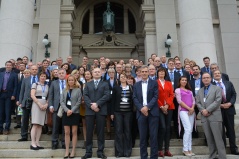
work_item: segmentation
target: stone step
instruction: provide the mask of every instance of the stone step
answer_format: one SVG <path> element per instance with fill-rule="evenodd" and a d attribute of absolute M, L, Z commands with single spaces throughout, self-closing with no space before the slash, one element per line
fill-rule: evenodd
<path fill-rule="evenodd" d="M 63 157 L 65 152 L 63 149 L 59 149 L 55 150 L 48 149 L 40 150 L 36 151 L 28 149 L 4 149 L 0 150 L 0 158 L 26 158 L 30 157 L 35 158 L 48 158 Z M 204 146 L 194 146 L 192 151 L 196 154 L 199 155 L 204 155 L 209 153 L 208 147 Z M 182 155 L 182 147 L 170 147 L 170 152 L 175 155 Z M 105 148 L 104 152 L 106 156 L 110 157 L 114 157 L 115 156 L 113 148 Z M 79 157 L 84 155 L 86 150 L 77 148 L 76 151 L 76 157 Z M 140 149 L 138 148 L 133 148 L 132 152 L 132 156 L 139 156 L 140 152 Z M 93 148 L 93 157 L 96 157 L 96 154 L 97 148 Z M 229 155 L 229 150 L 227 147 L 227 151 Z M 148 152 L 150 152 L 150 150 L 148 147 Z M 233 159 L 235 159 L 236 156 L 235 155 Z"/>
<path fill-rule="evenodd" d="M 29 147 L 31 143 L 31 141 L 22 142 L 14 141 L 1 141 L 0 144 L 0 149 L 29 149 Z M 205 139 L 202 138 L 192 139 L 192 146 L 205 146 Z M 175 147 L 184 145 L 182 139 L 171 139 L 170 142 L 170 147 Z M 46 148 L 50 149 L 52 145 L 51 141 L 40 141 L 40 145 Z M 110 148 L 114 147 L 114 140 L 105 140 L 105 146 L 106 148 Z M 78 140 L 77 144 L 77 148 L 82 148 L 84 143 L 83 140 Z M 93 147 L 95 148 L 99 147 L 97 145 L 97 140 L 93 140 Z M 136 140 L 135 145 L 135 147 L 139 147 L 140 140 Z M 236 139 L 236 144 L 239 145 L 239 139 Z M 227 146 L 229 146 L 229 141 L 227 138 Z M 59 145 L 60 147 L 60 144 Z"/>

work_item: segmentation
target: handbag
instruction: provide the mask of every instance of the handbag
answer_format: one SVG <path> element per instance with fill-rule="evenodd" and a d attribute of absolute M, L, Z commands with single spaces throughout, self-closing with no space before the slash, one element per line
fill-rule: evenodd
<path fill-rule="evenodd" d="M 31 109 L 32 108 L 33 100 L 31 97 L 28 97 L 26 100 L 25 105 L 26 109 Z M 36 89 L 38 85 L 38 84 L 37 82 L 36 85 Z"/>
<path fill-rule="evenodd" d="M 32 107 L 33 101 L 31 97 L 28 97 L 26 100 L 25 105 L 26 109 L 31 109 Z"/>
<path fill-rule="evenodd" d="M 57 116 L 61 118 L 62 118 L 63 114 L 63 110 L 64 111 L 62 107 L 60 106 L 58 110 Z"/>
<path fill-rule="evenodd" d="M 52 128 L 53 126 L 53 115 L 48 108 L 47 115 L 47 126 Z"/>

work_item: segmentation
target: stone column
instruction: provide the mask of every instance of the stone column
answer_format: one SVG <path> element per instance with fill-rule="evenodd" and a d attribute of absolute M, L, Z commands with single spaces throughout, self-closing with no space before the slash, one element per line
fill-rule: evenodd
<path fill-rule="evenodd" d="M 1 0 L 0 19 L 0 28 L 1 32 L 0 39 L 0 56 L 1 54 L 0 63 L 0 67 L 2 67 L 6 61 L 12 58 L 16 59 L 17 57 L 21 57 L 26 56 L 30 57 L 31 53 L 31 46 L 32 30 L 33 26 L 34 10 L 34 0 Z"/>
<path fill-rule="evenodd" d="M 90 9 L 89 22 L 89 34 L 94 34 L 94 6 L 91 6 Z"/>
<path fill-rule="evenodd" d="M 149 57 L 150 57 L 152 53 L 156 53 L 157 51 L 157 40 L 156 33 L 155 16 L 155 8 L 152 0 L 144 0 L 144 2 L 141 6 L 140 17 L 141 22 L 142 20 L 143 28 L 143 32 L 145 48 L 145 62 L 146 64 Z"/>
<path fill-rule="evenodd" d="M 179 0 L 178 3 L 179 16 L 181 37 L 182 49 L 183 58 L 188 58 L 191 60 L 195 60 L 196 62 L 199 66 L 203 66 L 203 57 L 207 56 L 211 58 L 211 62 L 217 62 L 216 50 L 215 43 L 213 28 L 212 22 L 212 18 L 210 6 L 210 1 L 208 0 Z"/>
<path fill-rule="evenodd" d="M 128 17 L 128 7 L 124 6 L 124 34 L 129 34 L 129 30 Z"/>

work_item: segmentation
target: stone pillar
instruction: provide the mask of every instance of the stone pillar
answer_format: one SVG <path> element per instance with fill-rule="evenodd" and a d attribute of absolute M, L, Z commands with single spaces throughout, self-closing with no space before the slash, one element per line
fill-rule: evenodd
<path fill-rule="evenodd" d="M 128 7 L 124 6 L 124 34 L 129 34 L 129 30 L 128 17 Z"/>
<path fill-rule="evenodd" d="M 230 81 L 232 81 L 236 90 L 236 92 L 239 92 L 239 74 L 237 73 L 238 65 L 239 53 L 238 55 L 239 45 L 239 29 L 238 8 L 238 1 L 233 0 L 221 1 L 223 0 L 218 0 L 217 3 L 220 23 L 220 27 L 222 42 L 222 46 L 224 54 L 225 66 L 226 72 L 229 76 L 230 77 Z M 237 100 L 238 104 L 239 100 Z"/>
<path fill-rule="evenodd" d="M 155 16 L 155 8 L 152 0 L 144 0 L 144 2 L 141 6 L 140 17 L 141 22 L 142 20 L 143 28 L 143 32 L 145 48 L 145 62 L 146 64 L 149 57 L 150 57 L 152 53 L 156 53 L 157 51 L 157 40 L 156 33 Z"/>
<path fill-rule="evenodd" d="M 90 8 L 89 21 L 89 34 L 94 34 L 94 6 L 91 6 Z"/>
<path fill-rule="evenodd" d="M 203 66 L 203 57 L 207 56 L 211 58 L 211 62 L 217 62 L 216 50 L 215 43 L 213 27 L 212 22 L 212 18 L 210 6 L 210 1 L 208 0 L 179 0 L 178 3 L 179 16 L 180 26 L 181 39 L 182 49 L 183 58 L 188 58 L 191 60 L 195 60 L 196 62 L 199 66 Z"/>
<path fill-rule="evenodd" d="M 75 61 L 75 57 L 78 55 L 73 55 L 72 52 L 72 32 L 73 26 L 72 28 L 72 23 L 75 18 L 75 14 L 74 12 L 75 6 L 74 8 L 74 3 L 72 3 L 72 0 L 65 0 L 62 2 L 66 2 L 61 5 L 60 24 L 60 28 L 59 45 L 59 56 L 61 56 L 62 57 L 64 62 L 66 62 L 67 56 L 72 55 L 73 59 L 73 64 L 78 63 L 78 61 Z"/>
<path fill-rule="evenodd" d="M 17 57 L 21 57 L 26 56 L 30 57 L 31 53 L 31 46 L 32 30 L 33 26 L 34 10 L 34 0 L 1 0 L 0 19 L 0 28 L 1 32 L 0 39 L 0 56 L 1 54 L 0 63 L 0 67 L 4 66 L 4 63 L 8 60 L 12 58 L 16 59 Z"/>

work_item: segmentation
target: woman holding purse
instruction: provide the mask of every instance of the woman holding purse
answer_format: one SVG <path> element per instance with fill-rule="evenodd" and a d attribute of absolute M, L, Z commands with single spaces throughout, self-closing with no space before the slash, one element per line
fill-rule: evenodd
<path fill-rule="evenodd" d="M 33 83 L 32 86 L 31 93 L 31 97 L 33 101 L 31 112 L 32 120 L 31 139 L 32 140 L 30 148 L 31 150 L 35 150 L 44 149 L 44 148 L 40 146 L 39 141 L 41 136 L 42 130 L 42 126 L 44 126 L 46 115 L 46 110 L 48 106 L 47 98 L 48 92 L 49 87 L 48 86 L 45 82 L 47 76 L 45 72 L 41 72 L 39 75 L 39 79 L 40 79 L 38 83 Z"/>
<path fill-rule="evenodd" d="M 80 116 L 79 115 L 79 109 L 81 102 L 81 98 L 82 96 L 79 83 L 73 75 L 69 75 L 66 82 L 66 89 L 64 89 L 61 95 L 61 99 L 60 101 L 61 107 L 64 109 L 62 118 L 64 127 L 65 135 L 65 143 L 66 147 L 65 156 L 64 158 L 74 158 L 77 141 L 77 132 L 79 121 Z M 71 153 L 69 153 L 70 137 L 70 132 L 72 132 L 72 149 Z M 72 129 L 72 131 L 69 130 Z"/>

